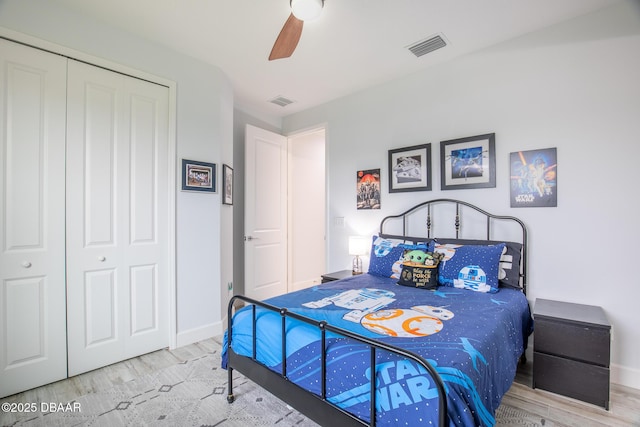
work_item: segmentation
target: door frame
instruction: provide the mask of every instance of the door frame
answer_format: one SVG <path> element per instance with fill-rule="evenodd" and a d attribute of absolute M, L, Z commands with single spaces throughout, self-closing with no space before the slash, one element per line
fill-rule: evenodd
<path fill-rule="evenodd" d="M 289 196 L 291 195 L 292 183 L 293 178 L 292 174 L 293 162 L 291 158 L 292 150 L 292 145 L 296 139 L 320 132 L 324 132 L 324 168 L 325 172 L 323 176 L 324 182 L 323 206 L 324 214 L 324 238 L 322 242 L 324 255 L 324 272 L 327 272 L 328 255 L 327 251 L 328 225 L 328 191 L 329 187 L 328 183 L 327 162 L 327 124 L 321 124 L 309 127 L 286 134 L 287 140 L 287 155 L 289 159 L 287 167 L 288 185 L 288 190 Z M 293 254 L 296 249 L 293 240 L 292 226 L 293 222 L 293 197 L 288 197 L 288 204 L 287 208 L 288 214 L 287 263 L 287 286 L 288 292 L 295 291 L 293 280 Z M 318 284 L 321 284 L 321 277 L 318 277 Z"/>
<path fill-rule="evenodd" d="M 12 30 L 0 27 L 0 37 L 18 43 L 100 67 L 122 74 L 144 80 L 167 87 L 169 91 L 168 126 L 168 147 L 167 154 L 169 167 L 167 173 L 169 193 L 167 218 L 168 222 L 168 266 L 168 309 L 170 318 L 169 331 L 169 344 L 171 349 L 176 348 L 177 343 L 176 256 L 176 171 L 177 163 L 176 140 L 177 102 L 177 85 L 175 81 L 129 67 L 121 64 L 85 53 L 32 36 Z"/>
<path fill-rule="evenodd" d="M 247 236 L 248 231 L 245 223 L 245 212 L 247 208 L 243 200 L 241 209 L 237 209 L 234 215 L 234 221 L 242 222 L 242 227 L 234 232 L 234 239 L 242 244 L 242 249 L 234 252 L 236 256 L 238 269 L 234 271 L 234 282 L 243 284 L 242 288 L 233 294 L 246 295 L 246 287 L 245 289 L 247 261 L 245 254 L 245 247 L 244 236 Z M 324 130 L 325 171 L 328 164 L 328 157 L 327 153 L 328 149 L 327 141 L 328 127 L 326 123 L 322 123 L 297 130 L 287 133 L 274 129 L 268 129 L 261 126 L 250 121 L 246 121 L 241 124 L 246 131 L 247 124 L 251 126 L 284 136 L 287 139 L 286 146 L 288 160 L 290 156 L 290 148 L 291 140 L 308 134 Z M 324 248 L 325 256 L 325 269 L 326 271 L 328 260 L 328 246 L 329 215 L 328 213 L 329 177 L 326 172 L 324 176 L 325 186 L 324 196 L 325 230 Z M 290 292 L 291 284 L 290 253 L 291 249 L 290 226 L 290 217 L 287 222 L 287 230 L 289 235 L 286 240 L 287 246 L 287 254 L 286 258 L 287 266 L 287 288 Z M 236 169 L 245 176 L 247 166 L 245 161 L 246 155 L 246 134 L 244 134 L 240 143 L 243 145 L 242 162 L 242 166 Z M 288 185 L 291 178 L 290 161 L 286 170 Z M 288 202 L 287 213 L 290 214 L 290 202 Z M 242 194 L 242 198 L 246 198 L 246 194 Z M 289 184 L 286 192 L 290 191 Z"/>

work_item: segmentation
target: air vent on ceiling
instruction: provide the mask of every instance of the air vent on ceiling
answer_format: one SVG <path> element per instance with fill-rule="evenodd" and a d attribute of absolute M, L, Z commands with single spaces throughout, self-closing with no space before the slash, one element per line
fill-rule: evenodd
<path fill-rule="evenodd" d="M 275 98 L 270 100 L 269 102 L 279 106 L 284 107 L 288 105 L 293 103 L 294 101 L 291 100 L 282 96 L 279 96 Z"/>
<path fill-rule="evenodd" d="M 443 37 L 439 35 L 430 38 L 416 43 L 412 45 L 407 47 L 416 57 L 420 57 L 441 48 L 446 46 L 447 44 Z"/>

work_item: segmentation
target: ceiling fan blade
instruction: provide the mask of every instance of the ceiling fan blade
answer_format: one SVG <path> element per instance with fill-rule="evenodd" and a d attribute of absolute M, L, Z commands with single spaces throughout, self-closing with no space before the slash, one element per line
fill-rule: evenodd
<path fill-rule="evenodd" d="M 281 59 L 290 57 L 293 53 L 298 43 L 301 36 L 303 25 L 303 21 L 298 19 L 292 14 L 291 14 L 285 23 L 275 42 L 269 57 L 269 60 Z"/>

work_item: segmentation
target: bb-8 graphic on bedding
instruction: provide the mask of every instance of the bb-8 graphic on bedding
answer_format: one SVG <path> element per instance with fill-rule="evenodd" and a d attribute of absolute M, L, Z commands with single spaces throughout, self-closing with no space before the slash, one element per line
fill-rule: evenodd
<path fill-rule="evenodd" d="M 331 304 L 351 310 L 343 316 L 344 320 L 359 323 L 368 330 L 377 334 L 398 337 L 421 337 L 435 334 L 443 328 L 442 320 L 449 320 L 454 317 L 454 313 L 441 307 L 437 307 L 425 305 L 412 307 L 408 309 L 384 309 L 384 307 L 395 301 L 393 292 L 378 289 L 366 288 L 346 291 L 337 294 L 320 300 L 303 303 L 304 307 L 318 309 Z"/>
<path fill-rule="evenodd" d="M 383 335 L 395 337 L 422 337 L 432 335 L 438 333 L 443 327 L 443 321 L 448 320 L 454 317 L 454 313 L 441 307 L 428 306 L 415 306 L 410 309 L 384 309 L 365 315 L 361 320 L 361 325 L 370 331 Z"/>

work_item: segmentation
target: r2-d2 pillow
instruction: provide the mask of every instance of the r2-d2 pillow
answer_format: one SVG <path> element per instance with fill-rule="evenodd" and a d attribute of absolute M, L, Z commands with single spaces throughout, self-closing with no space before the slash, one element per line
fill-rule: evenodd
<path fill-rule="evenodd" d="M 493 245 L 471 245 L 435 244 L 435 251 L 443 254 L 444 256 L 439 265 L 438 280 L 441 285 L 472 290 L 479 292 L 487 292 L 494 293 L 499 291 L 498 279 L 500 258 L 505 247 L 504 243 Z"/>

